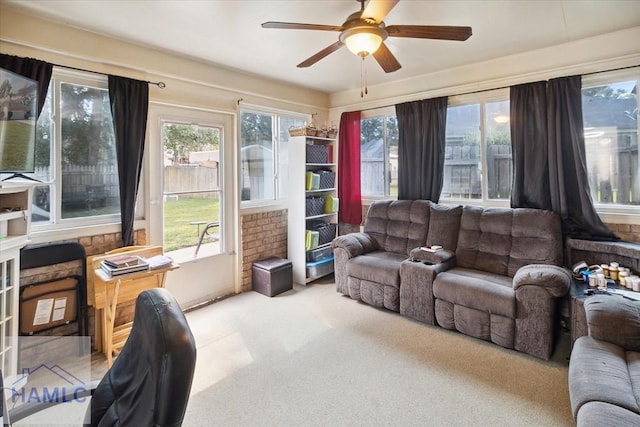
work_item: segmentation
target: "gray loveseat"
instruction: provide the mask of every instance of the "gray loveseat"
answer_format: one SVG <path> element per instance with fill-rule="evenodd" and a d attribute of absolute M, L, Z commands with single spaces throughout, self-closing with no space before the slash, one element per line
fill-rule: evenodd
<path fill-rule="evenodd" d="M 607 295 L 596 295 L 585 300 L 584 306 L 590 335 L 581 337 L 576 341 L 572 351 L 569 367 L 569 387 L 572 410 L 578 426 L 640 426 L 640 302 L 627 300 L 619 296 Z"/>
<path fill-rule="evenodd" d="M 553 350 L 557 299 L 567 294 L 571 280 L 570 274 L 562 267 L 562 240 L 559 217 L 551 212 L 531 209 L 488 208 L 442 205 L 423 200 L 411 201 L 379 201 L 372 204 L 366 218 L 363 232 L 340 236 L 334 240 L 335 274 L 337 291 L 373 306 L 388 309 L 429 324 L 435 324 L 545 359 L 550 357 Z M 444 248 L 435 252 L 422 251 L 419 247 L 437 245 Z"/>

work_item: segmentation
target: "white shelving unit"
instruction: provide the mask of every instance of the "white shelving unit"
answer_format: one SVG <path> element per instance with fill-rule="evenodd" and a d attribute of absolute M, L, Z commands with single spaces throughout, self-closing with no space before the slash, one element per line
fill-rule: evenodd
<path fill-rule="evenodd" d="M 332 196 L 337 197 L 337 165 L 330 160 L 335 158 L 335 139 L 305 136 L 298 136 L 289 138 L 289 189 L 288 198 L 289 202 L 288 213 L 288 258 L 292 261 L 293 281 L 299 284 L 306 284 L 327 274 L 311 277 L 307 275 L 307 265 L 305 243 L 305 233 L 308 220 L 321 220 L 327 223 L 338 223 L 338 214 L 336 213 L 306 216 L 306 198 L 311 196 L 318 197 Z M 334 187 L 306 191 L 306 171 L 329 170 L 335 173 Z M 329 163 L 306 163 L 306 144 L 323 145 L 328 146 L 329 153 Z M 318 247 L 331 246 L 330 242 Z"/>
<path fill-rule="evenodd" d="M 27 244 L 30 230 L 31 214 L 32 186 L 0 183 L 0 324 L 0 365 L 4 377 L 15 375 L 17 370 L 19 298 L 20 250 Z"/>

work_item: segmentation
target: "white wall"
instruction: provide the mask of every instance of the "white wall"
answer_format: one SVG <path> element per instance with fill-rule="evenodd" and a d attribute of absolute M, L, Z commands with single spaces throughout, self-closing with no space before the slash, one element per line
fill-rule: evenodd
<path fill-rule="evenodd" d="M 242 98 L 244 102 L 308 114 L 315 113 L 325 117 L 329 98 L 327 94 L 273 80 L 269 80 L 195 60 L 131 44 L 67 26 L 41 20 L 15 11 L 3 4 L 0 20 L 0 52 L 8 54 L 31 57 L 62 65 L 83 68 L 98 72 L 115 74 L 137 79 L 155 81 L 164 81 L 167 85 L 166 89 L 150 86 L 150 101 L 163 102 L 226 111 L 236 111 L 237 100 Z"/>

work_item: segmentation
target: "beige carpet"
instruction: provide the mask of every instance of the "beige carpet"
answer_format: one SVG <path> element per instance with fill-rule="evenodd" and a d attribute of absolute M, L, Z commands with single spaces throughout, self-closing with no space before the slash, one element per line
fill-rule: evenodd
<path fill-rule="evenodd" d="M 244 293 L 187 314 L 198 345 L 198 359 L 192 393 L 184 422 L 185 426 L 369 426 L 377 425 L 415 426 L 573 426 L 567 384 L 566 339 L 554 356 L 554 361 L 547 362 L 436 327 L 424 325 L 391 312 L 373 308 L 336 293 L 333 283 L 325 281 L 269 298 L 254 292 Z"/>

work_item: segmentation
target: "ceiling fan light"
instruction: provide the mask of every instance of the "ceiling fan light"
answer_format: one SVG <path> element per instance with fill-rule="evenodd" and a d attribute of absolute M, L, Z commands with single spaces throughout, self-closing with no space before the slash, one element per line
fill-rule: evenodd
<path fill-rule="evenodd" d="M 349 50 L 356 55 L 364 57 L 375 52 L 380 46 L 383 40 L 383 38 L 378 34 L 374 32 L 355 32 L 350 34 L 345 38 L 344 42 Z"/>

